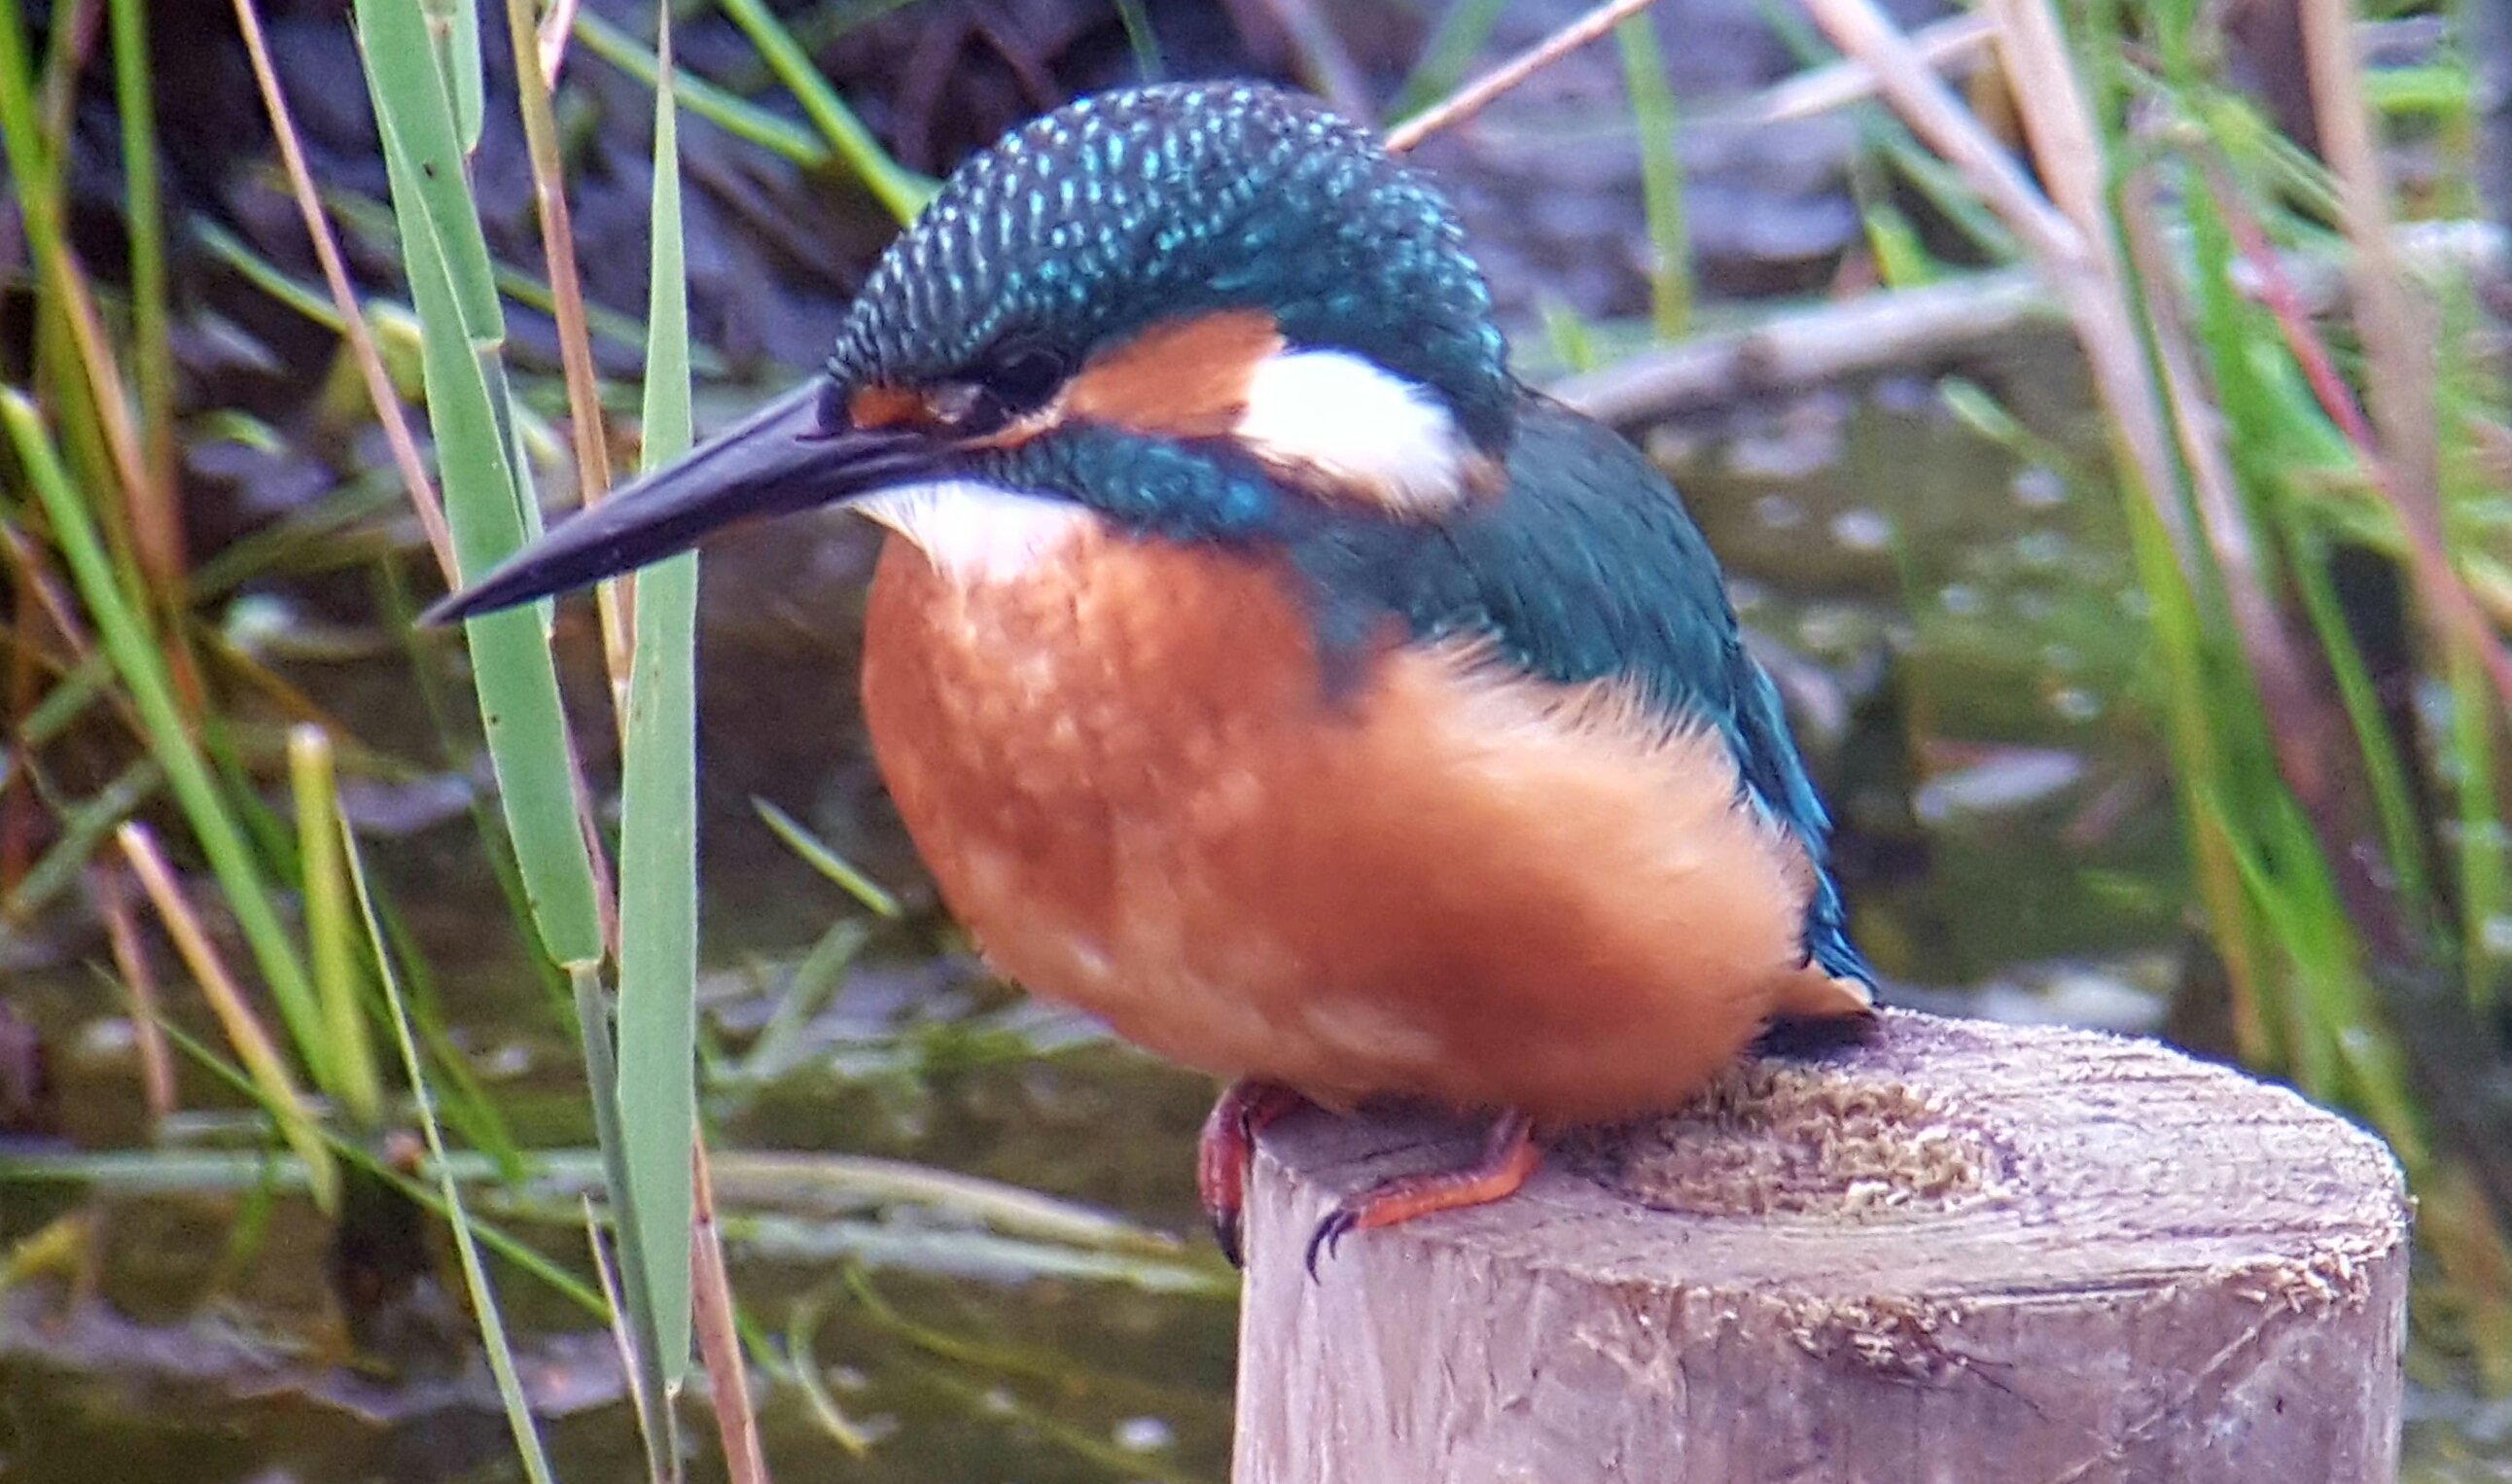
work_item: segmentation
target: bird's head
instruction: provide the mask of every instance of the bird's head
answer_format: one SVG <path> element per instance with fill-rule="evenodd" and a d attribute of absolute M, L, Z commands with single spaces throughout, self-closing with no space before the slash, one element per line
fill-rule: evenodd
<path fill-rule="evenodd" d="M 1123 528 L 1188 538 L 1258 541 L 1344 514 L 1397 521 L 1430 519 L 1490 485 L 1511 432 L 1514 393 L 1485 287 L 1449 206 L 1422 176 L 1392 160 L 1369 135 L 1300 96 L 1254 84 L 1181 84 L 1127 89 L 1083 99 L 1027 125 L 963 164 L 877 266 L 848 314 L 825 376 L 582 514 L 440 607 L 437 617 L 468 616 L 580 585 L 687 549 L 712 529 L 745 517 L 956 486 L 998 489 L 1086 507 Z"/>

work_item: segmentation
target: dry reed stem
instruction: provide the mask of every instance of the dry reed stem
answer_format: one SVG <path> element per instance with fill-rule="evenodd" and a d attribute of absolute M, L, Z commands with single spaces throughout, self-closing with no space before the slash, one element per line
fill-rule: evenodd
<path fill-rule="evenodd" d="M 60 244 L 59 255 L 37 251 L 39 274 L 60 273 L 56 284 L 101 428 L 141 569 L 168 602 L 180 593 L 187 566 L 178 511 L 174 502 L 172 449 L 146 449 L 125 401 L 120 369 L 84 271 L 78 265 L 59 212 L 66 166 L 59 165 L 45 188 L 54 227 L 44 235 Z M 39 123 L 52 139 L 68 141 L 74 129 L 77 86 L 94 57 L 105 12 L 99 0 L 79 0 L 70 8 L 59 39 L 64 56 L 47 59 Z M 187 697 L 198 689 L 188 660 L 177 646 L 170 655 Z M 27 215 L 38 211 L 30 201 Z"/>
<path fill-rule="evenodd" d="M 2400 517 L 2410 544 L 2412 569 L 2435 625 L 2478 658 L 2503 701 L 2512 706 L 2512 655 L 2496 636 L 2450 559 L 2443 529 L 2439 488 L 2439 442 L 2430 328 L 2404 282 L 2390 238 L 2389 189 L 2363 83 L 2363 67 L 2351 9 L 2343 0 L 2300 0 L 2310 81 L 2327 159 L 2336 177 L 2347 233 L 2356 253 L 2352 279 L 2358 326 L 2368 357 L 2367 397 L 2382 445 L 2371 467 Z"/>
<path fill-rule="evenodd" d="M 2051 197 L 2073 224 L 2084 248 L 2084 272 L 2064 275 L 2060 282 L 2115 429 L 2150 503 L 2187 567 L 2192 546 L 2156 383 L 2115 248 L 2105 195 L 2106 159 L 2089 103 L 2085 98 L 2054 7 L 2046 0 L 1987 0 L 2019 112 Z"/>
<path fill-rule="evenodd" d="M 1808 11 L 1845 56 L 1870 68 L 1878 90 L 1922 140 L 1957 169 L 1976 193 L 2015 230 L 2043 268 L 2055 277 L 2081 278 L 2088 249 L 2079 228 L 2045 199 L 2000 141 L 1991 137 L 1954 92 L 1925 64 L 1904 32 L 1869 0 L 1807 0 Z"/>
<path fill-rule="evenodd" d="M 233 6 L 287 176 L 351 351 L 412 505 L 449 588 L 459 585 L 459 573 L 443 509 L 347 272 L 305 159 L 299 136 L 270 57 L 255 0 L 233 0 Z"/>
<path fill-rule="evenodd" d="M 73 127 L 78 84 L 92 59 L 105 15 L 102 0 L 71 0 L 60 35 L 62 56 L 47 59 L 43 96 L 40 100 L 42 126 L 52 138 L 67 139 Z"/>
<path fill-rule="evenodd" d="M 107 451 L 132 520 L 132 530 L 141 567 L 160 594 L 179 593 L 185 574 L 179 528 L 167 526 L 168 512 L 150 497 L 149 467 L 125 396 L 120 370 L 94 295 L 65 244 L 58 254 L 44 254 L 38 269 L 54 279 L 53 291 L 59 298 L 75 350 L 86 374 Z"/>
<path fill-rule="evenodd" d="M 2036 189 L 2022 169 L 1942 79 L 1928 69 L 1898 26 L 1869 0 L 1806 0 L 1811 13 L 1843 53 L 1873 69 L 1879 90 L 1920 137 L 1947 161 L 2021 238 L 2074 324 L 2126 461 L 2186 564 L 2192 538 L 2176 493 L 2178 480 L 2149 367 L 2121 285 L 2101 202 L 2102 155 L 2054 19 L 2039 0 L 1989 0 L 2017 102 L 2034 145 L 2070 151 L 2039 160 L 2065 214 Z"/>
<path fill-rule="evenodd" d="M 1705 115 L 1699 122 L 1738 128 L 1794 122 L 1815 117 L 1873 98 L 1879 88 L 1873 68 L 1857 59 L 1845 59 L 1801 71 L 1755 94 L 1737 108 Z M 1964 72 L 1990 53 L 1997 30 L 1991 18 L 1975 13 L 1957 13 L 1907 34 L 1911 50 L 1929 69 L 1941 74 Z"/>
<path fill-rule="evenodd" d="M 1492 102 L 1563 57 L 1608 34 L 1615 25 L 1648 8 L 1656 0 L 1612 0 L 1590 11 L 1439 101 L 1386 133 L 1383 147 L 1395 154 L 1411 150 L 1432 135 L 1469 120 Z"/>
<path fill-rule="evenodd" d="M 124 823 L 116 831 L 116 840 L 254 1085 L 269 1103 L 269 1111 L 282 1135 L 302 1161 L 318 1203 L 327 1213 L 337 1209 L 338 1175 L 329 1151 L 317 1133 L 313 1113 L 279 1050 L 216 949 L 152 833 L 137 821 Z"/>
<path fill-rule="evenodd" d="M 535 30 L 531 0 L 507 0 L 510 44 L 518 77 L 519 108 L 526 135 L 529 161 L 569 409 L 569 433 L 577 468 L 580 504 L 590 508 L 610 488 L 611 475 L 597 372 L 593 360 L 550 87 L 539 67 L 539 33 Z M 598 587 L 596 597 L 615 719 L 624 731 L 627 714 L 626 698 L 633 654 L 633 583 L 625 579 Z"/>
<path fill-rule="evenodd" d="M 552 0 L 549 11 L 541 22 L 538 38 L 538 56 L 544 88 L 555 90 L 579 8 L 579 0 Z"/>
<path fill-rule="evenodd" d="M 117 972 L 132 1001 L 135 1044 L 140 1068 L 143 1093 L 152 1127 L 165 1121 L 177 1109 L 177 1087 L 153 968 L 138 934 L 137 921 L 118 873 L 100 864 L 90 868 L 91 895 L 107 929 L 110 951 Z"/>
<path fill-rule="evenodd" d="M 767 1484 L 768 1479 L 740 1340 L 735 1309 L 716 1214 L 715 1194 L 706 1142 L 702 1130 L 692 1140 L 693 1203 L 691 1257 L 692 1300 L 701 1355 L 709 1375 L 712 1409 L 731 1484 Z"/>

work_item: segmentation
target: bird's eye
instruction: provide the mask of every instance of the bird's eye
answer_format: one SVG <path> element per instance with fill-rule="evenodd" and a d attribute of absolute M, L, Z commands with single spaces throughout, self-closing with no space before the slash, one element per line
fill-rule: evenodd
<path fill-rule="evenodd" d="M 1005 345 L 982 360 L 965 378 L 942 384 L 927 394 L 927 407 L 933 418 L 962 437 L 986 437 L 1045 407 L 1064 384 L 1070 368 L 1062 356 L 1043 346 L 1024 341 Z"/>
<path fill-rule="evenodd" d="M 1069 370 L 1063 357 L 1045 346 L 1030 343 L 1017 343 L 1001 348 L 987 363 L 978 376 L 989 395 L 1006 411 L 1016 416 L 1043 407 L 1065 380 Z"/>

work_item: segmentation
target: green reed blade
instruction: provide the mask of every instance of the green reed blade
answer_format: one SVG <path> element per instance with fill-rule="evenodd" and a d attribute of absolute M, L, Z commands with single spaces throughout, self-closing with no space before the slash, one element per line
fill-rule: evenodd
<path fill-rule="evenodd" d="M 696 954 L 694 644 L 698 558 L 692 551 L 648 568 L 635 583 L 634 649 L 625 722 L 620 861 L 619 1119 L 652 1293 L 657 1356 L 668 1386 L 677 1388 L 686 1377 L 691 1339 L 692 1143 L 695 1137 Z M 687 314 L 674 90 L 667 79 L 656 91 L 647 365 L 643 408 L 643 469 L 651 470 L 679 456 L 692 442 Z"/>
<path fill-rule="evenodd" d="M 485 129 L 485 82 L 483 41 L 476 0 L 423 0 L 437 50 L 437 56 L 452 104 L 453 118 L 461 150 L 466 157 L 476 152 Z"/>
<path fill-rule="evenodd" d="M 517 452 L 502 361 L 503 328 L 485 239 L 472 203 L 453 113 L 420 17 L 411 7 L 388 0 L 359 0 L 356 12 L 414 301 L 423 330 L 422 358 L 431 419 L 459 566 L 467 577 L 482 573 L 522 544 L 527 528 L 527 475 Z M 596 962 L 604 951 L 590 854 L 577 821 L 570 745 L 546 635 L 546 603 L 466 621 L 475 683 L 504 813 L 534 921 L 548 955 L 563 963 Z"/>

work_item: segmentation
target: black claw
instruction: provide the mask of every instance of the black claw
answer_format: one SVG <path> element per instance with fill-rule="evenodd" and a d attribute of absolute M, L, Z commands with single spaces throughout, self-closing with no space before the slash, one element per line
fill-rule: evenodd
<path fill-rule="evenodd" d="M 1245 1265 L 1242 1243 L 1243 1213 L 1216 1210 L 1206 1212 L 1220 1252 L 1234 1269 L 1243 1270 Z"/>
<path fill-rule="evenodd" d="M 1317 1279 L 1317 1265 L 1321 1250 L 1328 1258 L 1336 1255 L 1341 1238 L 1357 1226 L 1356 1218 L 1352 1211 L 1340 1206 L 1318 1224 L 1307 1245 L 1305 1265 L 1312 1282 Z"/>

